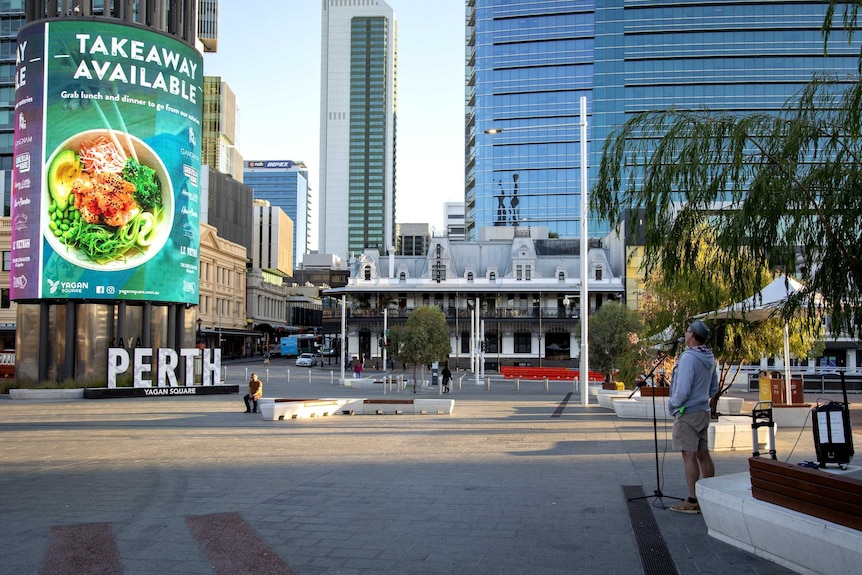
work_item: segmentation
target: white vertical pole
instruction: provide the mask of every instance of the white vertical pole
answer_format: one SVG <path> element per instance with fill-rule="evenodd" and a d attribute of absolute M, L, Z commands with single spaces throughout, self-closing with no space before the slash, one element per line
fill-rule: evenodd
<path fill-rule="evenodd" d="M 480 336 L 479 332 L 480 328 L 480 311 L 479 307 L 480 301 L 478 296 L 475 301 L 475 332 L 474 330 L 475 342 L 474 344 L 475 348 L 476 363 L 474 372 L 475 376 L 475 383 L 478 387 L 480 384 L 480 376 L 481 360 L 480 355 L 481 351 L 480 342 Z"/>
<path fill-rule="evenodd" d="M 474 309 L 470 314 L 470 370 L 474 372 L 476 371 L 476 310 Z"/>
<path fill-rule="evenodd" d="M 481 320 L 480 326 L 480 363 L 481 374 L 483 378 L 485 375 L 485 350 L 482 350 L 481 346 L 485 341 L 485 320 Z"/>
<path fill-rule="evenodd" d="M 384 308 L 383 337 L 383 342 L 384 346 L 382 351 L 383 369 L 384 374 L 387 370 L 387 349 L 386 345 L 388 325 L 388 309 Z"/>
<path fill-rule="evenodd" d="M 589 180 L 588 167 L 587 123 L 587 100 L 583 95 L 580 99 L 580 116 L 581 192 L 580 204 L 581 208 L 581 232 L 580 243 L 581 261 L 581 344 L 580 367 L 581 391 L 581 401 L 584 406 L 589 405 L 589 389 L 588 332 L 589 308 L 588 269 L 589 265 L 588 248 L 588 185 Z"/>
<path fill-rule="evenodd" d="M 341 318 L 341 341 L 342 347 L 339 353 L 341 354 L 340 362 L 341 370 L 341 381 L 345 382 L 345 352 L 347 351 L 346 330 L 346 294 L 342 294 L 341 307 L 342 311 Z"/>

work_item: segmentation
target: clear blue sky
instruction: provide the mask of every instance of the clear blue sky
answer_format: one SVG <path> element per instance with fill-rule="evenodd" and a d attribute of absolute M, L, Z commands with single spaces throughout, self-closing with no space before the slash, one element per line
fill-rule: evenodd
<path fill-rule="evenodd" d="M 251 2 L 221 1 L 219 7 L 218 53 L 204 55 L 204 74 L 221 76 L 236 93 L 241 115 L 239 148 L 246 160 L 302 160 L 307 163 L 314 201 L 313 246 L 317 244 L 317 211 L 318 207 L 321 22 L 321 1 L 308 0 L 259 0 Z M 397 222 L 402 223 L 428 223 L 440 229 L 443 223 L 443 202 L 463 200 L 464 152 L 464 70 L 465 0 L 388 0 L 398 22 L 397 165 Z"/>

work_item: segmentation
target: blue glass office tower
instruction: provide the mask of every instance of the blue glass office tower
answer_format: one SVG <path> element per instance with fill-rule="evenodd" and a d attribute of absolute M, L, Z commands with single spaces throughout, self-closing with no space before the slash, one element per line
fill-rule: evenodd
<path fill-rule="evenodd" d="M 310 236 L 309 216 L 310 212 L 310 198 L 308 182 L 308 171 L 304 162 L 283 161 L 244 161 L 243 183 L 252 188 L 254 199 L 269 200 L 270 205 L 279 207 L 294 221 L 293 236 L 293 260 L 294 264 L 302 262 L 304 254 L 308 253 Z"/>
<path fill-rule="evenodd" d="M 820 29 L 827 6 L 821 2 L 774 2 L 606 0 L 602 2 L 563 0 L 467 0 L 466 182 L 465 187 L 467 237 L 476 238 L 478 227 L 544 225 L 564 238 L 579 236 L 580 166 L 578 101 L 585 94 L 588 100 L 591 175 L 595 175 L 606 136 L 635 112 L 672 107 L 747 112 L 775 112 L 817 72 L 856 73 L 859 41 L 848 45 L 844 32 L 834 32 L 826 57 Z M 609 231 L 605 223 L 590 220 L 590 235 L 601 236 Z M 503 131 L 493 135 L 484 133 L 491 128 Z"/>

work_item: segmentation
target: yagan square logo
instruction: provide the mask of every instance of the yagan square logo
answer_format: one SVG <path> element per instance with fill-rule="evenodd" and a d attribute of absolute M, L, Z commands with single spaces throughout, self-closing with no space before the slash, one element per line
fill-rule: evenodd
<path fill-rule="evenodd" d="M 27 279 L 11 289 L 12 300 L 51 299 L 123 299 L 198 304 L 197 278 L 199 263 L 199 238 L 183 231 L 199 228 L 202 94 L 202 57 L 195 49 L 176 39 L 152 30 L 95 20 L 64 20 L 29 24 L 19 31 L 16 65 L 15 167 L 13 171 L 13 220 L 33 223 L 13 228 L 12 261 L 22 262 L 15 275 Z"/>

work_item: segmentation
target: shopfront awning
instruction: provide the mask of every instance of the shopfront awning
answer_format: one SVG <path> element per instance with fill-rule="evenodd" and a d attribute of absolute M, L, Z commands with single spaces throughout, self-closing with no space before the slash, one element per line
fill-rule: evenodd
<path fill-rule="evenodd" d="M 210 328 L 202 328 L 201 331 L 204 335 L 213 335 L 232 336 L 261 338 L 265 335 L 260 332 L 247 330 Z"/>

